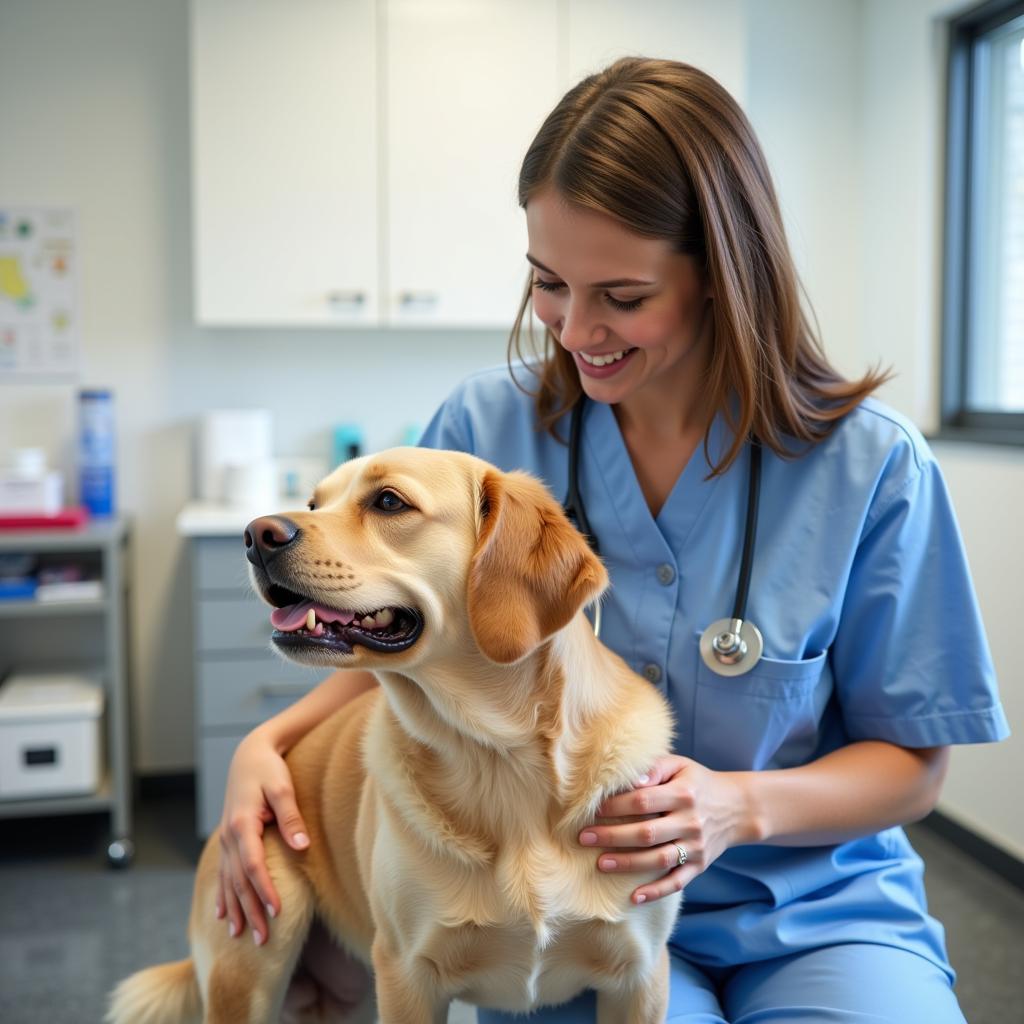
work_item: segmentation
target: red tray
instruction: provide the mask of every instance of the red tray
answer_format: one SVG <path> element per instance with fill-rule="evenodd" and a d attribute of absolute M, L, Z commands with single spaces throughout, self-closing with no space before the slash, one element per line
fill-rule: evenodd
<path fill-rule="evenodd" d="M 75 528 L 83 526 L 89 519 L 86 508 L 79 506 L 66 508 L 53 516 L 29 513 L 9 514 L 0 514 L 0 530 L 19 530 L 44 528 Z"/>

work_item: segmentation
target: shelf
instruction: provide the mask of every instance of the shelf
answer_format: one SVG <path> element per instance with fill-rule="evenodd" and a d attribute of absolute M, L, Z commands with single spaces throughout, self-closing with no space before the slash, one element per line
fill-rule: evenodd
<path fill-rule="evenodd" d="M 98 790 L 94 793 L 68 796 L 38 797 L 23 799 L 0 799 L 0 818 L 34 817 L 56 815 L 67 813 L 85 813 L 109 810 L 113 804 L 110 775 L 106 773 Z"/>
<path fill-rule="evenodd" d="M 80 528 L 51 528 L 35 530 L 0 530 L 0 552 L 20 551 L 31 552 L 64 552 L 102 549 L 123 538 L 128 527 L 124 518 L 90 520 Z"/>
<path fill-rule="evenodd" d="M 8 600 L 0 601 L 0 618 L 13 617 L 64 617 L 72 615 L 104 614 L 108 609 L 109 603 L 106 597 L 69 601 Z"/>

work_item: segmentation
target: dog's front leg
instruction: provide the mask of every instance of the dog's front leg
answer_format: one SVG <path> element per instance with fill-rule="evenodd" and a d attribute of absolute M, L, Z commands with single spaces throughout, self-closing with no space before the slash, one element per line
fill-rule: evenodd
<path fill-rule="evenodd" d="M 641 982 L 625 990 L 598 990 L 596 1020 L 598 1024 L 664 1024 L 668 1009 L 669 983 L 669 959 L 667 947 L 663 947 L 653 973 Z"/>
<path fill-rule="evenodd" d="M 446 1024 L 450 1000 L 442 994 L 435 980 L 430 977 L 428 965 L 424 964 L 420 970 L 411 970 L 398 959 L 378 932 L 372 948 L 372 958 L 374 970 L 378 1012 L 380 1024 Z"/>

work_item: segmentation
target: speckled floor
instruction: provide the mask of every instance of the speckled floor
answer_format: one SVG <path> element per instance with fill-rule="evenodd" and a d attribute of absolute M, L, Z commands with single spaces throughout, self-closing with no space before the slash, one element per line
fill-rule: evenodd
<path fill-rule="evenodd" d="M 104 862 L 107 828 L 105 815 L 0 821 L 0 1020 L 5 1024 L 99 1024 L 106 992 L 116 981 L 142 966 L 186 955 L 185 931 L 197 845 L 194 837 L 192 800 L 184 796 L 145 801 L 137 812 L 135 865 L 127 871 L 109 871 Z M 933 911 L 946 925 L 951 958 L 959 973 L 958 993 L 969 1024 L 1000 1024 L 1021 1019 L 1024 991 L 1024 895 L 924 827 L 916 826 L 910 835 L 927 862 L 927 884 Z M 454 1007 L 449 1024 L 473 1024 L 475 1013 L 467 1007 Z"/>

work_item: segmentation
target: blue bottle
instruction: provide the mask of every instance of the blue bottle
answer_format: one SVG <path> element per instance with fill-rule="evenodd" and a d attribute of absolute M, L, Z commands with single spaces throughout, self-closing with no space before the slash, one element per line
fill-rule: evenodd
<path fill-rule="evenodd" d="M 79 442 L 78 446 L 79 468 L 80 502 L 93 517 L 112 517 L 115 511 L 115 463 L 116 453 L 113 392 L 106 389 L 80 390 L 78 397 Z"/>

